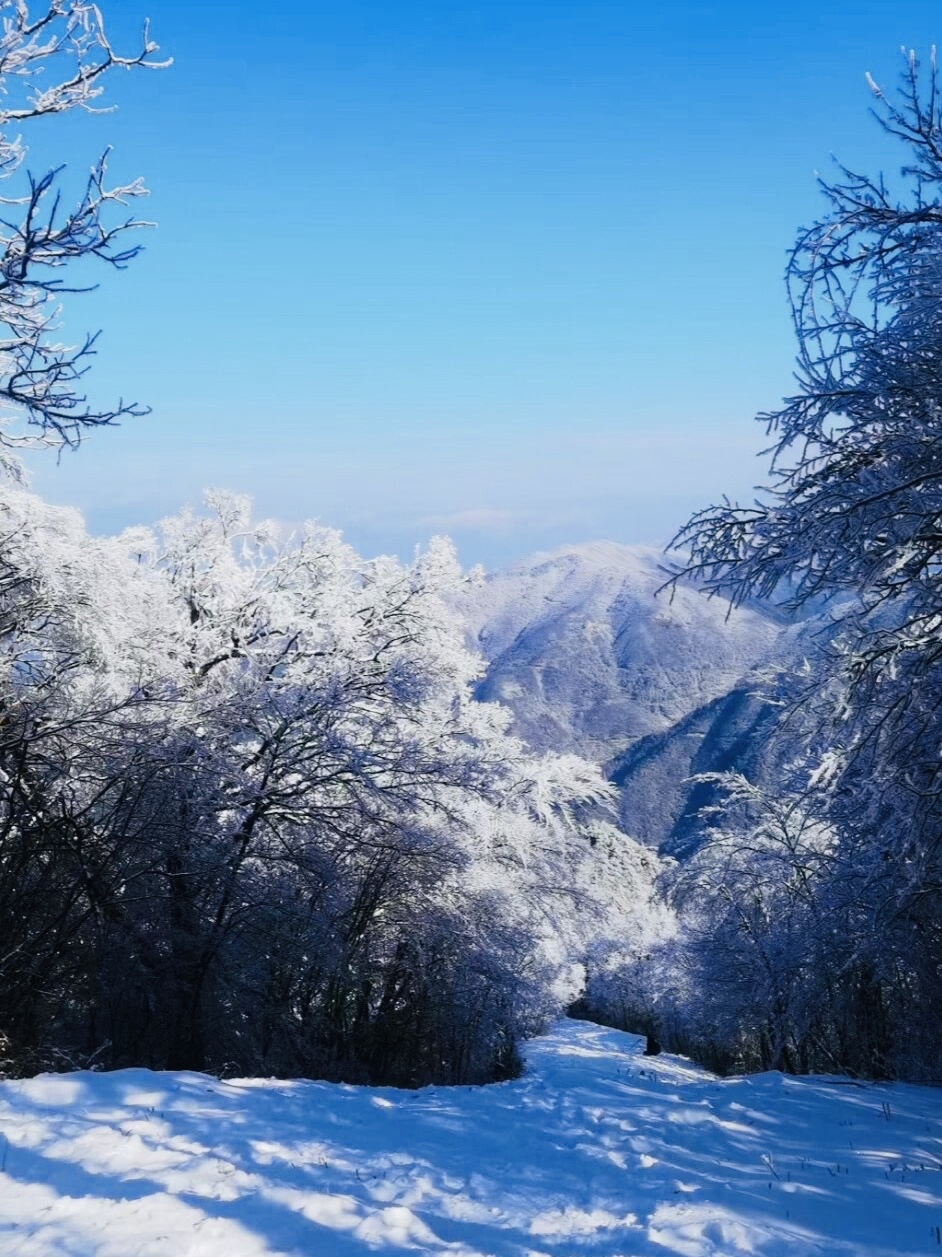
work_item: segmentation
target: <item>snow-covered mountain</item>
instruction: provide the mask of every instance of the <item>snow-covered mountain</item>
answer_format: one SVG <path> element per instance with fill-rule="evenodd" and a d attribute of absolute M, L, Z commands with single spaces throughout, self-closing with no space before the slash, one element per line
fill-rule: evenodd
<path fill-rule="evenodd" d="M 490 663 L 479 697 L 508 704 L 514 711 L 517 731 L 534 747 L 574 751 L 606 764 L 642 737 L 666 732 L 695 710 L 728 693 L 750 669 L 773 654 L 782 628 L 772 619 L 750 609 L 733 609 L 722 598 L 707 598 L 687 586 L 657 593 L 668 577 L 662 552 L 598 541 L 543 554 L 488 576 L 483 587 L 470 591 L 464 611 L 472 638 Z"/>
<path fill-rule="evenodd" d="M 693 710 L 670 728 L 635 741 L 608 765 L 609 777 L 618 788 L 621 825 L 639 841 L 677 859 L 686 857 L 699 845 L 699 809 L 717 801 L 718 791 L 712 784 L 691 780 L 699 774 L 733 771 L 743 773 L 752 780 L 764 780 L 769 774 L 770 738 L 781 716 L 781 708 L 765 699 L 755 678 L 747 674 L 728 692 Z"/>
<path fill-rule="evenodd" d="M 696 843 L 698 809 L 712 800 L 713 787 L 689 781 L 693 774 L 732 770 L 761 775 L 768 740 L 781 712 L 764 698 L 766 666 L 801 654 L 802 625 L 785 625 L 773 609 L 734 608 L 722 598 L 709 598 L 688 584 L 666 591 L 667 561 L 660 550 L 597 541 L 542 554 L 486 577 L 483 585 L 468 591 L 462 610 L 470 636 L 489 664 L 478 691 L 481 698 L 506 704 L 515 712 L 515 731 L 536 748 L 576 752 L 603 765 L 619 789 L 622 827 L 645 844 L 682 858 Z"/>

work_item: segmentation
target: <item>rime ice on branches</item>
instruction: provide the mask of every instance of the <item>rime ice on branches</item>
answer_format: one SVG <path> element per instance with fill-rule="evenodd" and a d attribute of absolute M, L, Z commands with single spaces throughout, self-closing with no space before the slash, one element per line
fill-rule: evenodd
<path fill-rule="evenodd" d="M 0 456 L 8 467 L 16 466 L 9 451 L 25 445 L 75 446 L 86 429 L 147 412 L 143 407 L 119 400 L 110 407 L 99 407 L 88 401 L 82 385 L 98 335 L 89 333 L 79 345 L 63 345 L 57 337 L 63 295 L 80 291 L 65 273 L 80 259 L 94 258 L 120 270 L 141 250 L 128 236 L 147 224 L 127 212 L 129 204 L 147 193 L 141 180 L 111 185 L 107 175 L 108 150 L 98 156 L 76 201 L 67 206 L 61 186 L 62 166 L 39 173 L 32 171 L 19 127 L 44 117 L 78 109 L 99 113 L 105 78 L 114 68 L 160 68 L 170 63 L 154 59 L 158 49 L 145 26 L 138 51 L 123 56 L 110 44 L 98 6 L 78 0 L 53 0 L 37 13 L 23 0 L 0 0 L 0 180 L 4 181 L 0 198 Z"/>

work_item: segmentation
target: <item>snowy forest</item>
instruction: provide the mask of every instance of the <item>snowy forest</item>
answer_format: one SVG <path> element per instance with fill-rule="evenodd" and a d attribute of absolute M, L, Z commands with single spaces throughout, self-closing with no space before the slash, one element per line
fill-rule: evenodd
<path fill-rule="evenodd" d="M 942 123 L 938 67 L 908 57 L 898 94 L 871 84 L 878 122 L 899 144 L 904 167 L 896 182 L 845 168 L 822 186 L 823 216 L 797 238 L 787 271 L 798 353 L 797 393 L 760 420 L 770 434 L 768 486 L 753 505 L 709 507 L 680 527 L 669 554 L 627 559 L 596 551 L 592 579 L 573 596 L 565 634 L 546 618 L 541 582 L 578 583 L 586 557 L 563 556 L 527 572 L 463 572 L 446 538 L 406 561 L 361 557 L 330 527 L 256 520 L 243 496 L 214 490 L 200 507 L 110 537 L 90 536 L 78 511 L 46 504 L 28 490 L 20 451 L 78 445 L 88 430 L 134 419 L 142 407 L 85 400 L 94 336 L 71 349 L 59 342 L 59 308 L 89 267 L 132 263 L 143 223 L 128 213 L 143 185 L 111 186 L 103 155 L 76 200 L 60 190 L 60 171 L 32 174 L 23 138 L 37 119 L 95 107 L 111 72 L 162 67 L 150 34 L 128 55 L 111 47 L 98 8 L 81 0 L 53 0 L 37 14 L 15 0 L 0 6 L 0 177 L 6 180 L 0 229 L 0 653 L 0 1073 L 9 1078 L 70 1069 L 141 1067 L 405 1086 L 514 1078 L 521 1044 L 563 1011 L 637 1033 L 723 1073 L 772 1069 L 942 1083 L 942 772 Z M 585 589 L 612 588 L 592 609 Z"/>

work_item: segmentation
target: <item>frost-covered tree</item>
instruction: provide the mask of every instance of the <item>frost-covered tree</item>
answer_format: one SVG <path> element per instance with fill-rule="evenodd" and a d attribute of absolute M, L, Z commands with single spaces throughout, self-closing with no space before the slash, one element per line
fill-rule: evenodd
<path fill-rule="evenodd" d="M 703 841 L 696 853 L 670 876 L 667 892 L 680 917 L 679 967 L 685 972 L 687 1009 L 676 1006 L 667 1013 L 724 1068 L 758 1067 L 806 1071 L 813 1066 L 834 1066 L 822 1053 L 821 1021 L 826 1020 L 832 979 L 845 960 L 846 936 L 836 936 L 834 912 L 826 910 L 824 889 L 833 877 L 837 856 L 837 836 L 810 795 L 774 795 L 735 773 L 707 774 L 722 800 L 702 809 Z"/>
<path fill-rule="evenodd" d="M 657 885 L 674 864 L 607 823 L 596 823 L 588 830 L 596 858 L 585 865 L 583 876 L 588 879 L 586 898 L 595 916 L 595 929 L 590 932 L 584 952 L 585 976 L 584 991 L 575 1009 L 606 1023 L 637 1032 L 653 1033 L 658 1029 L 663 971 L 653 958 L 676 936 L 676 915 Z"/>
<path fill-rule="evenodd" d="M 799 236 L 786 270 L 798 343 L 798 391 L 779 411 L 759 416 L 773 434 L 771 484 L 754 505 L 743 507 L 727 503 L 697 513 L 677 537 L 692 555 L 687 572 L 740 601 L 750 596 L 777 597 L 795 611 L 828 599 L 842 623 L 835 648 L 851 707 L 875 735 L 902 750 L 918 742 L 929 714 L 920 707 L 918 688 L 932 685 L 940 659 L 939 632 L 942 609 L 942 143 L 942 105 L 934 52 L 927 77 L 910 53 L 898 104 L 871 82 L 882 129 L 905 144 L 906 154 L 897 191 L 884 180 L 841 168 L 839 181 L 822 184 L 829 212 Z M 910 778 L 914 787 L 931 789 L 938 767 L 921 764 L 929 779 Z"/>
<path fill-rule="evenodd" d="M 116 766 L 133 762 L 138 752 L 140 722 L 129 701 L 148 670 L 145 637 L 150 619 L 160 612 L 138 572 L 121 569 L 119 552 L 112 544 L 87 537 L 76 512 L 50 507 L 8 484 L 0 502 L 0 1030 L 15 1047 L 22 1067 L 28 1068 L 51 1016 L 80 995 L 88 941 L 119 886 L 127 884 L 132 835 L 126 826 L 132 782 Z"/>
<path fill-rule="evenodd" d="M 95 334 L 74 346 L 63 345 L 57 333 L 62 295 L 77 291 L 74 267 L 84 259 L 94 259 L 122 269 L 140 250 L 129 235 L 146 224 L 127 213 L 128 204 L 147 193 L 141 180 L 113 184 L 109 179 L 107 150 L 95 160 L 81 190 L 72 196 L 62 185 L 63 167 L 33 172 L 20 129 L 50 116 L 76 110 L 98 111 L 107 75 L 116 68 L 159 67 L 157 48 L 145 28 L 139 50 L 125 57 L 109 41 L 98 5 L 81 0 L 48 0 L 37 9 L 23 0 L 0 0 L 0 181 L 4 181 L 0 209 L 0 455 L 9 461 L 10 450 L 25 443 L 75 444 L 87 428 L 144 412 L 124 401 L 101 409 L 87 401 L 82 382 L 94 350 Z"/>
<path fill-rule="evenodd" d="M 574 995 L 572 968 L 591 928 L 593 819 L 611 794 L 596 768 L 572 756 L 535 756 L 507 732 L 508 712 L 472 698 L 482 663 L 466 649 L 450 602 L 462 577 L 449 544 L 440 541 L 405 567 L 392 559 L 362 560 L 331 530 L 311 526 L 291 538 L 252 520 L 244 499 L 211 494 L 208 508 L 100 542 L 87 538 L 76 513 L 48 507 L 11 485 L 0 501 L 8 530 L 0 592 L 4 689 L 0 705 L 0 1023 L 22 1067 L 100 1053 L 103 1062 L 260 1070 L 411 1083 L 489 1077 L 513 1068 L 515 1040 Z"/>
<path fill-rule="evenodd" d="M 828 826 L 838 835 L 834 870 L 814 896 L 836 905 L 851 953 L 831 970 L 837 995 L 870 1025 L 856 1036 L 873 1047 L 864 1070 L 895 1068 L 937 1075 L 941 1064 L 929 1027 L 931 1009 L 942 995 L 942 720 L 942 143 L 942 99 L 934 51 L 927 72 L 908 54 L 900 94 L 890 98 L 871 80 L 875 115 L 885 133 L 902 143 L 906 157 L 898 178 L 889 180 L 840 167 L 836 180 L 822 183 L 827 213 L 799 235 L 786 270 L 798 347 L 798 391 L 777 411 L 759 417 L 772 434 L 770 484 L 750 507 L 725 502 L 696 514 L 675 539 L 690 550 L 689 575 L 739 601 L 755 596 L 777 599 L 794 612 L 822 611 L 830 619 L 802 695 L 808 752 Z M 772 915 L 770 930 L 779 936 L 783 920 Z M 829 1044 L 841 1056 L 839 1034 Z"/>
<path fill-rule="evenodd" d="M 246 501 L 217 492 L 207 507 L 110 539 L 89 539 L 77 513 L 45 506 L 6 476 L 0 487 L 0 1041 L 12 1070 L 79 1062 L 227 1068 L 411 1083 L 506 1076 L 515 1066 L 515 1041 L 575 994 L 574 959 L 592 932 L 594 844 L 586 825 L 600 823 L 611 793 L 596 768 L 572 756 L 535 756 L 508 732 L 509 713 L 472 698 L 481 663 L 466 649 L 451 603 L 462 577 L 449 544 L 437 541 L 411 563 L 360 559 L 332 530 L 311 526 L 291 538 L 252 520 Z M 123 268 L 137 253 L 128 205 L 146 192 L 139 180 L 114 187 L 101 156 L 72 200 L 61 170 L 31 172 L 20 129 L 68 110 L 98 111 L 104 81 L 113 69 L 159 66 L 146 26 L 138 52 L 124 57 L 111 46 L 98 7 L 83 0 L 49 0 L 37 11 L 22 0 L 0 0 L 0 223 L 0 466 L 15 473 L 17 447 L 77 444 L 85 430 L 139 412 L 135 405 L 93 406 L 81 391 L 95 337 L 69 348 L 58 340 L 59 300 L 85 282 L 90 259 Z"/>

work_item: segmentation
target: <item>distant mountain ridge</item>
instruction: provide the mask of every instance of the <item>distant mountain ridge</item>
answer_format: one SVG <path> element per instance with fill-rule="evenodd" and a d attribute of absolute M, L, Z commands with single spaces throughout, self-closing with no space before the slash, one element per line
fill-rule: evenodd
<path fill-rule="evenodd" d="M 469 635 L 489 663 L 477 696 L 505 704 L 514 711 L 515 731 L 536 748 L 576 752 L 604 765 L 621 794 L 622 824 L 634 837 L 669 854 L 684 856 L 695 841 L 697 809 L 709 800 L 710 789 L 688 781 L 694 773 L 756 767 L 778 713 L 761 695 L 756 671 L 794 649 L 795 634 L 772 609 L 734 608 L 724 599 L 707 597 L 687 583 L 665 591 L 669 556 L 653 548 L 595 542 L 543 553 L 487 576 L 483 585 L 468 594 L 462 609 Z"/>
<path fill-rule="evenodd" d="M 571 546 L 543 554 L 487 576 L 483 586 L 468 596 L 464 614 L 470 636 L 488 661 L 488 671 L 478 690 L 480 698 L 504 702 L 514 710 L 517 731 L 535 747 L 575 751 L 603 764 L 623 753 L 631 741 L 665 731 L 691 712 L 728 692 L 751 668 L 772 656 L 782 626 L 752 609 L 734 609 L 722 598 L 707 598 L 688 586 L 662 590 L 669 573 L 662 551 L 598 542 Z"/>

